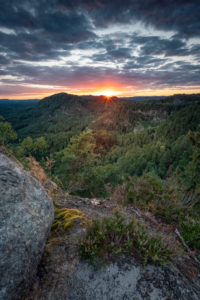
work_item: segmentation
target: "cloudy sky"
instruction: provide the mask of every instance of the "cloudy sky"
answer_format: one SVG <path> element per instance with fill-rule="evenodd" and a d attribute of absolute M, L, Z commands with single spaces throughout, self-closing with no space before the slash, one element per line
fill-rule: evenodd
<path fill-rule="evenodd" d="M 0 98 L 22 99 L 27 98 L 40 98 L 61 91 L 78 94 L 115 94 L 121 96 L 154 95 L 165 95 L 177 93 L 193 93 L 200 92 L 200 0 L 87 0 L 0 0 Z"/>

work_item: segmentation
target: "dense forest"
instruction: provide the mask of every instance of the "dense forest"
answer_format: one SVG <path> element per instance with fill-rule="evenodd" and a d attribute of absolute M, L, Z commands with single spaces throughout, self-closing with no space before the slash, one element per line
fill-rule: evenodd
<path fill-rule="evenodd" d="M 28 157 L 32 156 L 38 161 L 52 180 L 72 194 L 84 197 L 98 197 L 114 199 L 121 202 L 140 206 L 153 212 L 167 222 L 177 222 L 189 244 L 200 249 L 200 226 L 199 222 L 200 202 L 200 95 L 177 95 L 164 98 L 160 100 L 138 101 L 122 100 L 115 97 L 109 98 L 102 96 L 78 96 L 61 93 L 46 98 L 38 102 L 26 103 L 14 103 L 11 111 L 10 103 L 0 101 L 0 142 L 5 146 L 28 168 L 30 167 Z"/>

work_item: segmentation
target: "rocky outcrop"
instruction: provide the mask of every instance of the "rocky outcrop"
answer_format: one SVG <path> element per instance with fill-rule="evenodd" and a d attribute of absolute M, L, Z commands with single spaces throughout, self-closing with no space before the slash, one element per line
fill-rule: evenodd
<path fill-rule="evenodd" d="M 36 273 L 38 264 L 40 260 L 54 217 L 52 201 L 38 181 L 21 168 L 13 161 L 5 155 L 0 153 L 0 299 L 20 299 L 24 293 L 29 287 L 33 280 Z"/>
<path fill-rule="evenodd" d="M 125 256 L 117 259 L 113 257 L 110 264 L 97 268 L 80 259 L 78 249 L 79 240 L 84 236 L 85 228 L 82 222 L 77 222 L 68 232 L 52 233 L 47 243 L 42 260 L 39 268 L 38 277 L 32 289 L 27 295 L 26 300 L 99 300 L 123 299 L 130 300 L 189 300 L 200 300 L 200 272 L 199 265 L 182 250 L 170 264 L 164 267 L 160 267 L 153 265 L 142 266 L 139 260 L 132 257 Z M 57 196 L 57 200 L 62 207 L 77 209 L 83 212 L 88 219 L 95 219 L 110 215 L 113 210 L 120 209 L 114 202 L 105 200 L 89 199 L 78 198 L 62 194 Z M 148 219 L 146 213 L 139 210 L 134 210 L 130 207 L 123 207 L 124 211 L 130 216 L 138 217 L 138 221 L 146 221 L 146 226 L 149 226 L 150 231 L 157 230 L 158 226 L 155 219 Z M 167 231 L 167 235 L 172 238 L 174 247 L 177 247 L 172 231 Z M 163 235 L 168 227 L 159 228 Z"/>

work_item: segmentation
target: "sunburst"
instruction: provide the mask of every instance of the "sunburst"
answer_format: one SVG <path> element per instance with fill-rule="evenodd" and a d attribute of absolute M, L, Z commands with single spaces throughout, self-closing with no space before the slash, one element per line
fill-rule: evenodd
<path fill-rule="evenodd" d="M 102 94 L 108 98 L 109 98 L 115 95 L 117 93 L 115 91 L 111 90 L 104 90 L 106 91 L 102 91 Z"/>

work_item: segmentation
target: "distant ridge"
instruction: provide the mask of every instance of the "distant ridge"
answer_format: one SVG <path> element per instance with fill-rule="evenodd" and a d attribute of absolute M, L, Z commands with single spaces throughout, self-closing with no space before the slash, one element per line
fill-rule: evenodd
<path fill-rule="evenodd" d="M 0 99 L 0 103 L 6 103 L 4 104 L 11 103 L 27 103 L 27 102 L 31 103 L 40 101 L 40 99 L 22 99 L 24 100 L 16 99 Z"/>
<path fill-rule="evenodd" d="M 127 100 L 132 101 L 141 101 L 156 100 L 161 100 L 167 97 L 168 96 L 137 96 L 133 97 L 119 97 L 119 99 Z"/>

